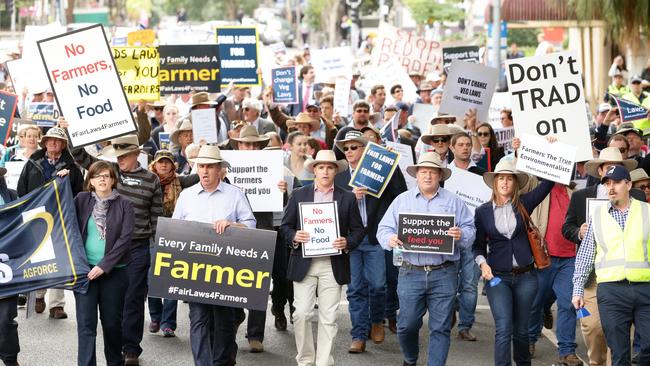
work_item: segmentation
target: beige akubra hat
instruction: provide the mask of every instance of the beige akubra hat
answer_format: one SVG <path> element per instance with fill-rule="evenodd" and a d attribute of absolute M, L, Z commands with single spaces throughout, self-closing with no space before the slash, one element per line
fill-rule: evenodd
<path fill-rule="evenodd" d="M 221 164 L 222 167 L 230 167 L 230 164 L 221 157 L 220 151 L 217 146 L 209 145 L 205 145 L 200 148 L 197 158 L 189 159 L 190 163 L 203 164 Z"/>
<path fill-rule="evenodd" d="M 107 146 L 100 151 L 100 155 L 111 157 L 118 157 L 136 151 L 140 151 L 139 145 L 139 141 L 137 135 L 130 134 L 123 136 L 110 140 L 110 145 Z"/>
<path fill-rule="evenodd" d="M 236 150 L 238 142 L 247 142 L 260 143 L 260 149 L 264 149 L 268 144 L 270 140 L 270 137 L 265 135 L 259 135 L 256 127 L 252 125 L 247 125 L 242 129 L 241 129 L 239 137 L 235 138 L 235 137 L 231 138 L 229 142 L 232 148 Z"/>
<path fill-rule="evenodd" d="M 600 179 L 598 172 L 598 167 L 605 163 L 610 163 L 623 165 L 628 171 L 630 171 L 637 167 L 638 164 L 636 160 L 632 159 L 623 160 L 621 153 L 617 147 L 607 147 L 600 151 L 599 157 L 586 162 L 584 166 L 587 173 L 592 176 L 596 178 Z"/>
<path fill-rule="evenodd" d="M 61 140 L 65 142 L 67 147 L 68 139 L 65 130 L 62 129 L 58 127 L 51 127 L 44 136 L 42 136 L 39 142 L 39 144 L 43 149 L 47 148 L 45 147 L 45 143 L 49 138 L 57 139 Z"/>
<path fill-rule="evenodd" d="M 494 172 L 487 172 L 483 174 L 483 179 L 486 184 L 491 188 L 493 188 L 494 180 L 497 174 L 511 174 L 515 176 L 517 180 L 519 189 L 521 189 L 528 181 L 529 177 L 527 174 L 520 172 L 516 169 L 516 164 L 514 159 L 502 158 L 496 166 Z"/>
<path fill-rule="evenodd" d="M 422 142 L 428 145 L 432 145 L 432 141 L 433 137 L 438 136 L 446 136 L 449 140 L 453 134 L 448 125 L 444 124 L 436 124 L 430 126 L 429 133 L 421 136 Z"/>
<path fill-rule="evenodd" d="M 334 151 L 330 150 L 320 150 L 317 154 L 315 159 L 310 159 L 304 162 L 304 166 L 307 171 L 314 173 L 314 168 L 317 164 L 324 163 L 328 163 L 333 164 L 337 166 L 337 174 L 342 171 L 348 168 L 348 164 L 346 160 L 337 160 Z"/>
<path fill-rule="evenodd" d="M 360 131 L 354 130 L 349 130 L 345 135 L 344 139 L 335 141 L 335 145 L 342 151 L 344 151 L 343 148 L 345 144 L 345 143 L 354 141 L 359 143 L 365 146 L 367 145 L 368 141 L 363 135 Z"/>
<path fill-rule="evenodd" d="M 193 131 L 193 127 L 191 121 L 188 119 L 184 119 L 178 129 L 173 132 L 170 137 L 170 139 L 175 145 L 179 145 L 178 138 L 180 133 L 184 131 Z"/>
<path fill-rule="evenodd" d="M 421 155 L 417 164 L 408 166 L 406 170 L 408 174 L 415 178 L 418 168 L 420 167 L 437 168 L 441 170 L 441 174 L 442 176 L 441 181 L 448 179 L 451 175 L 451 170 L 443 166 L 443 163 L 440 157 L 440 155 L 434 152 L 428 152 Z"/>
<path fill-rule="evenodd" d="M 286 121 L 287 126 L 288 128 L 292 128 L 296 126 L 296 124 L 310 124 L 312 132 L 320 128 L 320 121 L 316 119 L 311 118 L 307 113 L 301 112 L 296 116 L 296 118 L 295 119 L 291 119 Z"/>

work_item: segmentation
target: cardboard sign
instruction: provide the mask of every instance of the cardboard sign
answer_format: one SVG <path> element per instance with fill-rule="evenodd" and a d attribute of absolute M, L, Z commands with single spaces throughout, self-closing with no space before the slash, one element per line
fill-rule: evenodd
<path fill-rule="evenodd" d="M 410 189 L 417 186 L 416 179 L 407 173 L 407 167 L 411 165 L 415 164 L 415 160 L 413 156 L 413 151 L 409 145 L 402 144 L 396 142 L 386 141 L 385 143 L 387 147 L 395 151 L 399 152 L 400 156 L 398 161 L 398 165 L 405 179 L 408 189 Z"/>
<path fill-rule="evenodd" d="M 476 208 L 491 199 L 492 191 L 484 182 L 482 176 L 470 172 L 466 170 L 449 166 L 452 170 L 451 176 L 445 181 L 444 188 L 457 195 L 461 200 L 465 202 L 468 208 L 473 214 Z"/>
<path fill-rule="evenodd" d="M 156 101 L 160 99 L 160 87 L 158 78 L 160 65 L 158 52 L 155 47 L 113 47 L 113 55 L 126 95 L 130 101 Z"/>
<path fill-rule="evenodd" d="M 341 251 L 333 248 L 333 241 L 340 236 L 338 218 L 337 202 L 299 202 L 299 213 L 301 226 L 301 230 L 309 232 L 310 238 L 308 242 L 302 244 L 302 253 L 303 257 L 316 257 L 338 255 Z"/>
<path fill-rule="evenodd" d="M 66 27 L 55 23 L 47 25 L 26 25 L 23 40 L 23 45 L 22 60 L 26 60 L 25 69 L 27 71 L 24 75 L 24 84 L 28 89 L 30 94 L 35 92 L 44 90 L 49 87 L 47 73 L 43 64 L 37 61 L 40 57 L 37 45 L 37 41 L 63 34 L 66 32 Z M 22 89 L 15 92 L 18 94 L 22 93 Z"/>
<path fill-rule="evenodd" d="M 155 238 L 151 254 L 151 264 L 149 274 L 149 296 L 264 311 L 267 309 L 276 237 L 277 233 L 273 231 L 232 227 L 227 228 L 223 234 L 217 234 L 211 224 L 159 217 Z"/>
<path fill-rule="evenodd" d="M 371 87 L 379 84 L 386 86 L 387 90 L 386 101 L 385 105 L 394 104 L 395 100 L 389 92 L 391 86 L 401 84 L 403 91 L 403 101 L 408 102 L 413 102 L 417 97 L 416 93 L 417 89 L 409 77 L 407 72 L 399 63 L 397 59 L 392 59 L 385 62 L 380 66 L 370 65 L 364 67 L 361 71 L 361 76 L 356 84 L 357 88 L 362 88 L 369 96 Z"/>
<path fill-rule="evenodd" d="M 70 146 L 75 147 L 83 146 L 110 139 L 137 131 L 136 124 L 125 94 L 102 26 L 96 25 L 40 41 L 38 45 L 60 111 L 69 123 L 68 131 Z"/>
<path fill-rule="evenodd" d="M 330 82 L 336 78 L 343 77 L 352 78 L 352 56 L 351 58 L 352 52 L 349 47 L 335 47 L 337 48 L 332 48 L 312 50 L 311 53 L 312 66 L 314 67 L 315 77 L 315 83 Z"/>
<path fill-rule="evenodd" d="M 396 59 L 399 63 L 408 73 L 415 72 L 424 76 L 433 71 L 442 72 L 442 46 L 439 42 L 426 39 L 406 30 L 394 27 L 385 23 L 381 23 L 379 27 L 378 33 L 372 53 L 372 63 L 377 66 L 381 66 L 390 60 Z"/>
<path fill-rule="evenodd" d="M 27 68 L 26 63 L 23 59 L 17 59 L 15 60 L 10 60 L 5 63 L 8 72 L 11 79 L 11 81 L 15 93 L 20 96 L 20 100 L 24 102 L 22 97 L 22 93 L 27 90 L 27 86 L 26 82 L 28 72 Z"/>
<path fill-rule="evenodd" d="M 501 111 L 505 109 L 512 110 L 512 102 L 509 93 L 505 92 L 495 92 L 492 97 L 492 99 L 488 111 L 488 123 L 495 129 L 502 128 L 503 126 L 501 122 Z"/>
<path fill-rule="evenodd" d="M 503 147 L 505 151 L 512 151 L 512 141 L 515 136 L 515 132 L 514 127 L 510 127 L 494 129 L 495 136 L 497 140 L 498 146 Z"/>
<path fill-rule="evenodd" d="M 430 129 L 431 125 L 431 121 L 433 117 L 437 116 L 438 112 L 434 106 L 430 104 L 420 103 L 414 103 L 413 105 L 412 114 L 415 119 L 414 123 L 420 130 L 423 134 L 427 134 Z"/>
<path fill-rule="evenodd" d="M 226 85 L 233 81 L 236 85 L 255 86 L 261 85 L 261 76 L 257 73 L 258 65 L 258 45 L 259 39 L 256 27 L 244 27 L 235 26 L 231 27 L 217 27 L 215 31 L 216 37 L 216 42 L 219 46 L 221 81 L 222 85 Z"/>
<path fill-rule="evenodd" d="M 31 119 L 37 126 L 42 127 L 51 127 L 55 126 L 60 115 L 59 110 L 55 107 L 54 103 L 37 102 L 35 103 L 31 103 L 28 107 L 28 114 Z"/>
<path fill-rule="evenodd" d="M 153 45 L 155 41 L 155 31 L 152 29 L 145 29 L 132 32 L 128 33 L 127 38 L 127 46 L 146 46 Z"/>
<path fill-rule="evenodd" d="M 506 75 L 511 96 L 513 117 L 517 136 L 522 136 L 526 133 L 543 137 L 547 135 L 555 135 L 559 141 L 575 146 L 577 150 L 576 161 L 584 161 L 593 159 L 590 135 L 580 68 L 575 51 L 564 52 L 524 58 L 506 60 Z"/>
<path fill-rule="evenodd" d="M 170 150 L 170 133 L 160 132 L 159 135 L 159 149 L 168 150 Z"/>
<path fill-rule="evenodd" d="M 203 91 L 211 93 L 219 92 L 221 83 L 219 67 L 219 48 L 215 45 L 174 45 L 170 46 L 159 46 L 158 49 L 160 60 L 160 71 L 159 78 L 161 94 L 165 95 L 170 94 L 181 94 L 188 93 L 192 90 L 199 92 Z"/>
<path fill-rule="evenodd" d="M 586 223 L 590 222 L 591 218 L 596 211 L 597 208 L 604 204 L 606 205 L 609 201 L 609 199 L 587 198 L 586 199 L 586 207 L 587 219 Z"/>
<path fill-rule="evenodd" d="M 193 110 L 191 111 L 193 140 L 199 142 L 204 139 L 206 143 L 218 143 L 217 122 L 215 108 L 206 108 L 208 109 Z"/>
<path fill-rule="evenodd" d="M 223 150 L 221 153 L 223 158 L 231 165 L 228 169 L 228 178 L 232 184 L 240 188 L 246 194 L 249 201 L 254 212 L 279 212 L 283 211 L 283 194 L 278 188 L 278 182 L 283 180 L 284 175 L 283 152 L 278 150 L 274 151 L 255 151 Z"/>
<path fill-rule="evenodd" d="M 442 49 L 443 57 L 443 67 L 448 74 L 452 61 L 457 60 L 462 60 L 468 62 L 475 63 L 479 63 L 479 46 L 461 46 L 459 47 L 446 47 Z"/>
<path fill-rule="evenodd" d="M 14 116 L 18 99 L 17 95 L 2 91 L 0 91 L 0 143 L 5 146 L 7 146 L 6 144 L 11 135 L 13 124 Z"/>
<path fill-rule="evenodd" d="M 17 190 L 17 185 L 22 171 L 26 161 L 6 161 L 4 167 L 8 170 L 4 177 L 8 188 L 10 189 Z"/>
<path fill-rule="evenodd" d="M 398 165 L 400 154 L 397 152 L 389 150 L 375 143 L 369 142 L 366 147 L 362 156 L 348 184 L 352 187 L 366 188 L 369 195 L 379 198 L 388 184 L 394 172 Z"/>
<path fill-rule="evenodd" d="M 275 68 L 271 70 L 271 81 L 273 93 L 273 103 L 282 103 L 293 104 L 298 103 L 298 81 L 295 67 L 292 66 L 288 67 Z"/>
<path fill-rule="evenodd" d="M 570 183 L 572 177 L 573 167 L 575 163 L 576 147 L 571 145 L 565 144 L 560 142 L 550 143 L 544 139 L 530 134 L 524 134 L 521 138 L 521 146 L 518 152 L 517 166 L 517 170 L 527 173 L 566 185 Z"/>
<path fill-rule="evenodd" d="M 479 122 L 487 122 L 490 103 L 495 89 L 498 76 L 498 70 L 494 68 L 478 64 L 455 60 L 452 63 L 441 103 L 439 112 L 458 116 L 457 121 L 462 122 L 462 118 L 470 108 L 477 110 L 477 118 Z"/>
<path fill-rule="evenodd" d="M 336 79 L 334 95 L 334 103 L 333 108 L 335 113 L 337 113 L 341 116 L 347 117 L 350 112 L 350 92 L 351 80 L 346 77 L 338 77 Z"/>
<path fill-rule="evenodd" d="M 454 215 L 436 215 L 412 213 L 399 213 L 398 220 L 397 238 L 402 241 L 403 251 L 408 252 L 447 255 L 454 255 L 454 239 L 449 235 L 448 230 L 455 225 L 455 219 Z"/>

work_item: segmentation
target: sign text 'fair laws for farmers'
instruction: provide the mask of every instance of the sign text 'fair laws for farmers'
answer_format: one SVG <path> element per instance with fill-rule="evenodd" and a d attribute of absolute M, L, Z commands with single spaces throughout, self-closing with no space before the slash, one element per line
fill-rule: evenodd
<path fill-rule="evenodd" d="M 219 53 L 218 46 L 212 44 L 198 45 L 166 45 L 158 47 L 160 66 L 159 80 L 160 84 L 160 93 L 164 95 L 173 94 L 181 94 L 188 93 L 192 90 L 199 92 L 207 92 L 212 93 L 220 91 L 221 75 L 219 68 Z"/>
<path fill-rule="evenodd" d="M 508 60 L 506 74 L 512 101 L 513 120 L 518 121 L 515 125 L 516 135 L 521 136 L 526 133 L 543 137 L 547 135 L 555 135 L 560 142 L 571 144 L 577 147 L 576 161 L 584 161 L 592 159 L 592 152 L 590 136 L 580 69 L 575 52 L 570 51 L 558 53 Z"/>
<path fill-rule="evenodd" d="M 223 234 L 216 234 L 212 224 L 166 218 L 161 217 L 158 222 L 151 258 L 149 277 L 149 296 L 241 308 L 265 311 L 267 307 L 276 238 L 277 233 L 273 231 L 233 227 L 228 227 Z"/>
<path fill-rule="evenodd" d="M 61 113 L 69 123 L 68 132 L 72 147 L 83 146 L 131 133 L 136 131 L 136 125 L 125 94 L 102 26 L 100 24 L 39 41 L 38 45 L 44 65 Z"/>
<path fill-rule="evenodd" d="M 404 252 L 415 252 L 422 253 L 452 255 L 454 252 L 454 239 L 449 234 L 448 230 L 456 225 L 454 215 L 437 215 L 406 213 L 399 213 L 398 232 L 398 238 L 402 243 Z"/>
<path fill-rule="evenodd" d="M 334 240 L 340 236 L 338 217 L 338 209 L 336 200 L 331 202 L 299 202 L 299 209 L 301 230 L 309 233 L 309 240 L 301 245 L 303 257 L 315 257 L 337 255 L 341 253 L 341 251 L 333 247 Z"/>
<path fill-rule="evenodd" d="M 298 85 L 296 69 L 293 65 L 288 67 L 275 68 L 271 70 L 273 97 L 273 102 L 278 103 L 283 103 L 292 104 L 298 102 Z"/>
<path fill-rule="evenodd" d="M 361 159 L 358 163 L 349 183 L 351 187 L 367 188 L 368 194 L 379 198 L 388 184 L 393 174 L 397 168 L 400 156 L 399 152 L 389 150 L 377 144 L 370 142 L 366 147 Z"/>
<path fill-rule="evenodd" d="M 160 99 L 160 90 L 158 77 L 160 68 L 158 50 L 154 47 L 113 47 L 113 55 L 126 95 L 130 101 L 156 101 Z"/>
<path fill-rule="evenodd" d="M 219 50 L 220 60 L 221 84 L 225 86 L 232 81 L 237 85 L 246 86 L 257 86 L 261 85 L 261 75 L 257 73 L 258 65 L 258 35 L 256 27 L 248 27 L 235 26 L 231 27 L 217 27 L 215 32 L 216 34 L 216 41 Z"/>

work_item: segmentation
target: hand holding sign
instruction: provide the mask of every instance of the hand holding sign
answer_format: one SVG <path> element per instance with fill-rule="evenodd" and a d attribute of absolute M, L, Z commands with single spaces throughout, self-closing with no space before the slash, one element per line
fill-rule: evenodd
<path fill-rule="evenodd" d="M 388 243 L 391 248 L 401 248 L 403 244 L 403 242 L 399 239 L 397 234 L 393 234 L 389 239 L 389 241 Z"/>
<path fill-rule="evenodd" d="M 310 236 L 309 232 L 302 230 L 298 230 L 295 235 L 293 241 L 297 243 L 305 243 L 309 241 L 310 237 Z"/>

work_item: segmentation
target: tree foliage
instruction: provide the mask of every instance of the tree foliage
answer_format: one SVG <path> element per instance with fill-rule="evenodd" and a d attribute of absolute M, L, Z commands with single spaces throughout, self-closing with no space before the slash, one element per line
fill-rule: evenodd
<path fill-rule="evenodd" d="M 193 21 L 226 20 L 234 20 L 240 11 L 248 15 L 252 15 L 253 10 L 259 6 L 259 0 L 214 0 L 210 1 L 200 0 L 154 0 L 154 9 L 160 14 L 174 15 L 181 6 L 187 11 L 188 16 L 188 20 Z"/>
<path fill-rule="evenodd" d="M 408 7 L 412 14 L 413 19 L 420 24 L 431 24 L 437 21 L 458 21 L 464 19 L 465 15 L 464 10 L 459 7 L 459 1 L 451 0 L 444 0 L 440 2 L 432 0 L 404 0 L 405 5 Z"/>
<path fill-rule="evenodd" d="M 516 28 L 514 29 L 508 29 L 508 33 L 507 37 L 508 41 L 508 44 L 515 43 L 521 47 L 536 47 L 538 44 L 537 38 L 537 34 L 540 33 L 540 29 L 536 28 Z"/>

